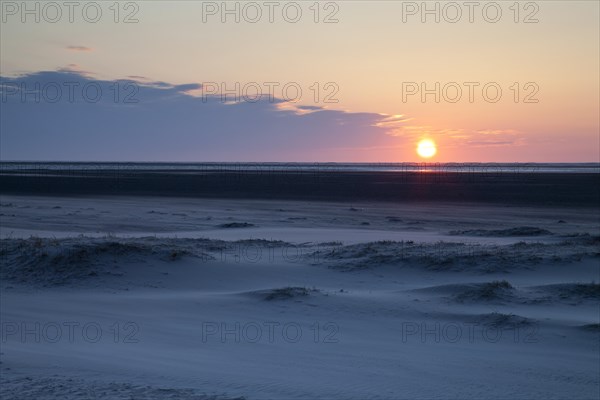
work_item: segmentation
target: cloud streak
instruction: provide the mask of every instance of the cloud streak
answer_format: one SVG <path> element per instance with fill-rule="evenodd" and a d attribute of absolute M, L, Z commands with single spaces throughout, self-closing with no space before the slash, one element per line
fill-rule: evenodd
<path fill-rule="evenodd" d="M 398 126 L 390 133 L 408 140 L 415 141 L 425 137 L 433 139 L 437 142 L 443 143 L 445 147 L 488 147 L 525 145 L 525 134 L 513 129 L 498 129 L 466 130 L 461 128 L 453 129 L 440 129 L 429 126 L 409 125 L 403 125 L 403 121 L 400 121 Z"/>
<path fill-rule="evenodd" d="M 89 47 L 83 46 L 74 45 L 70 45 L 66 47 L 67 50 L 77 52 L 91 52 L 95 49 Z"/>

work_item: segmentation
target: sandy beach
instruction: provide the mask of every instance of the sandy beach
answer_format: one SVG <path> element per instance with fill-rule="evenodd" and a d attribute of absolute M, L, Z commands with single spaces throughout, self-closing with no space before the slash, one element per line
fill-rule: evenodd
<path fill-rule="evenodd" d="M 600 400 L 600 1 L 591 1 L 158 1 L 0 1 L 0 400 Z"/>
<path fill-rule="evenodd" d="M 537 207 L 532 200 L 540 195 L 528 183 L 515 181 L 515 190 L 531 187 L 531 191 L 515 195 L 516 202 L 505 201 L 377 201 L 361 190 L 356 198 L 317 200 L 308 194 L 295 200 L 227 197 L 226 190 L 209 196 L 135 195 L 136 183 L 119 196 L 87 192 L 77 196 L 57 190 L 57 195 L 4 193 L 1 199 L 1 310 L 2 317 L 1 396 L 7 399 L 111 398 L 116 399 L 508 399 L 595 399 L 600 389 L 599 251 L 599 214 L 583 188 L 562 204 L 549 190 L 544 196 L 551 200 Z M 42 186 L 57 188 L 56 180 L 36 177 Z M 597 176 L 558 179 L 558 186 Z M 588 206 L 574 207 L 573 198 Z"/>

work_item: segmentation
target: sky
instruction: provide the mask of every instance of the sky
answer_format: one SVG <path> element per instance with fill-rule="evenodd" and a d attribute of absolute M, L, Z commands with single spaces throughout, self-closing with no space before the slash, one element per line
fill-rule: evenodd
<path fill-rule="evenodd" d="M 0 35 L 1 115 L 0 126 L 0 158 L 4 160 L 151 161 L 266 161 L 411 162 L 424 160 L 416 151 L 419 141 L 432 140 L 437 147 L 434 162 L 600 162 L 600 10 L 598 1 L 472 2 L 336 1 L 267 2 L 143 1 L 53 2 L 0 1 Z"/>

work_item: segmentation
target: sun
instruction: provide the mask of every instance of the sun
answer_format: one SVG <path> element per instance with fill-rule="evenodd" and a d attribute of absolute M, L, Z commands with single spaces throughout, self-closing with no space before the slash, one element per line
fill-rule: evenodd
<path fill-rule="evenodd" d="M 437 150 L 435 142 L 429 139 L 423 139 L 418 143 L 417 150 L 418 155 L 423 158 L 430 158 L 434 156 L 437 152 Z"/>

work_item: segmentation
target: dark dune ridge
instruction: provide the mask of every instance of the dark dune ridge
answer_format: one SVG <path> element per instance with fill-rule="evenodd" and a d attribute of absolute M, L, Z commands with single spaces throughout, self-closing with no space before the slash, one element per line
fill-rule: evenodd
<path fill-rule="evenodd" d="M 535 227 L 521 226 L 507 229 L 485 230 L 487 229 L 464 230 L 456 230 L 448 232 L 451 235 L 455 235 L 491 237 L 507 237 L 530 236 L 535 236 L 552 235 L 551 231 Z"/>
<path fill-rule="evenodd" d="M 600 202 L 600 173 L 569 173 L 501 172 L 495 173 L 435 172 L 343 171 L 266 171 L 246 170 L 226 171 L 158 170 L 90 170 L 80 169 L 35 171 L 3 169 L 0 175 L 0 194 L 70 195 L 91 195 L 164 196 L 210 198 L 275 199 L 329 201 L 447 202 L 477 202 L 545 206 L 596 207 Z"/>

